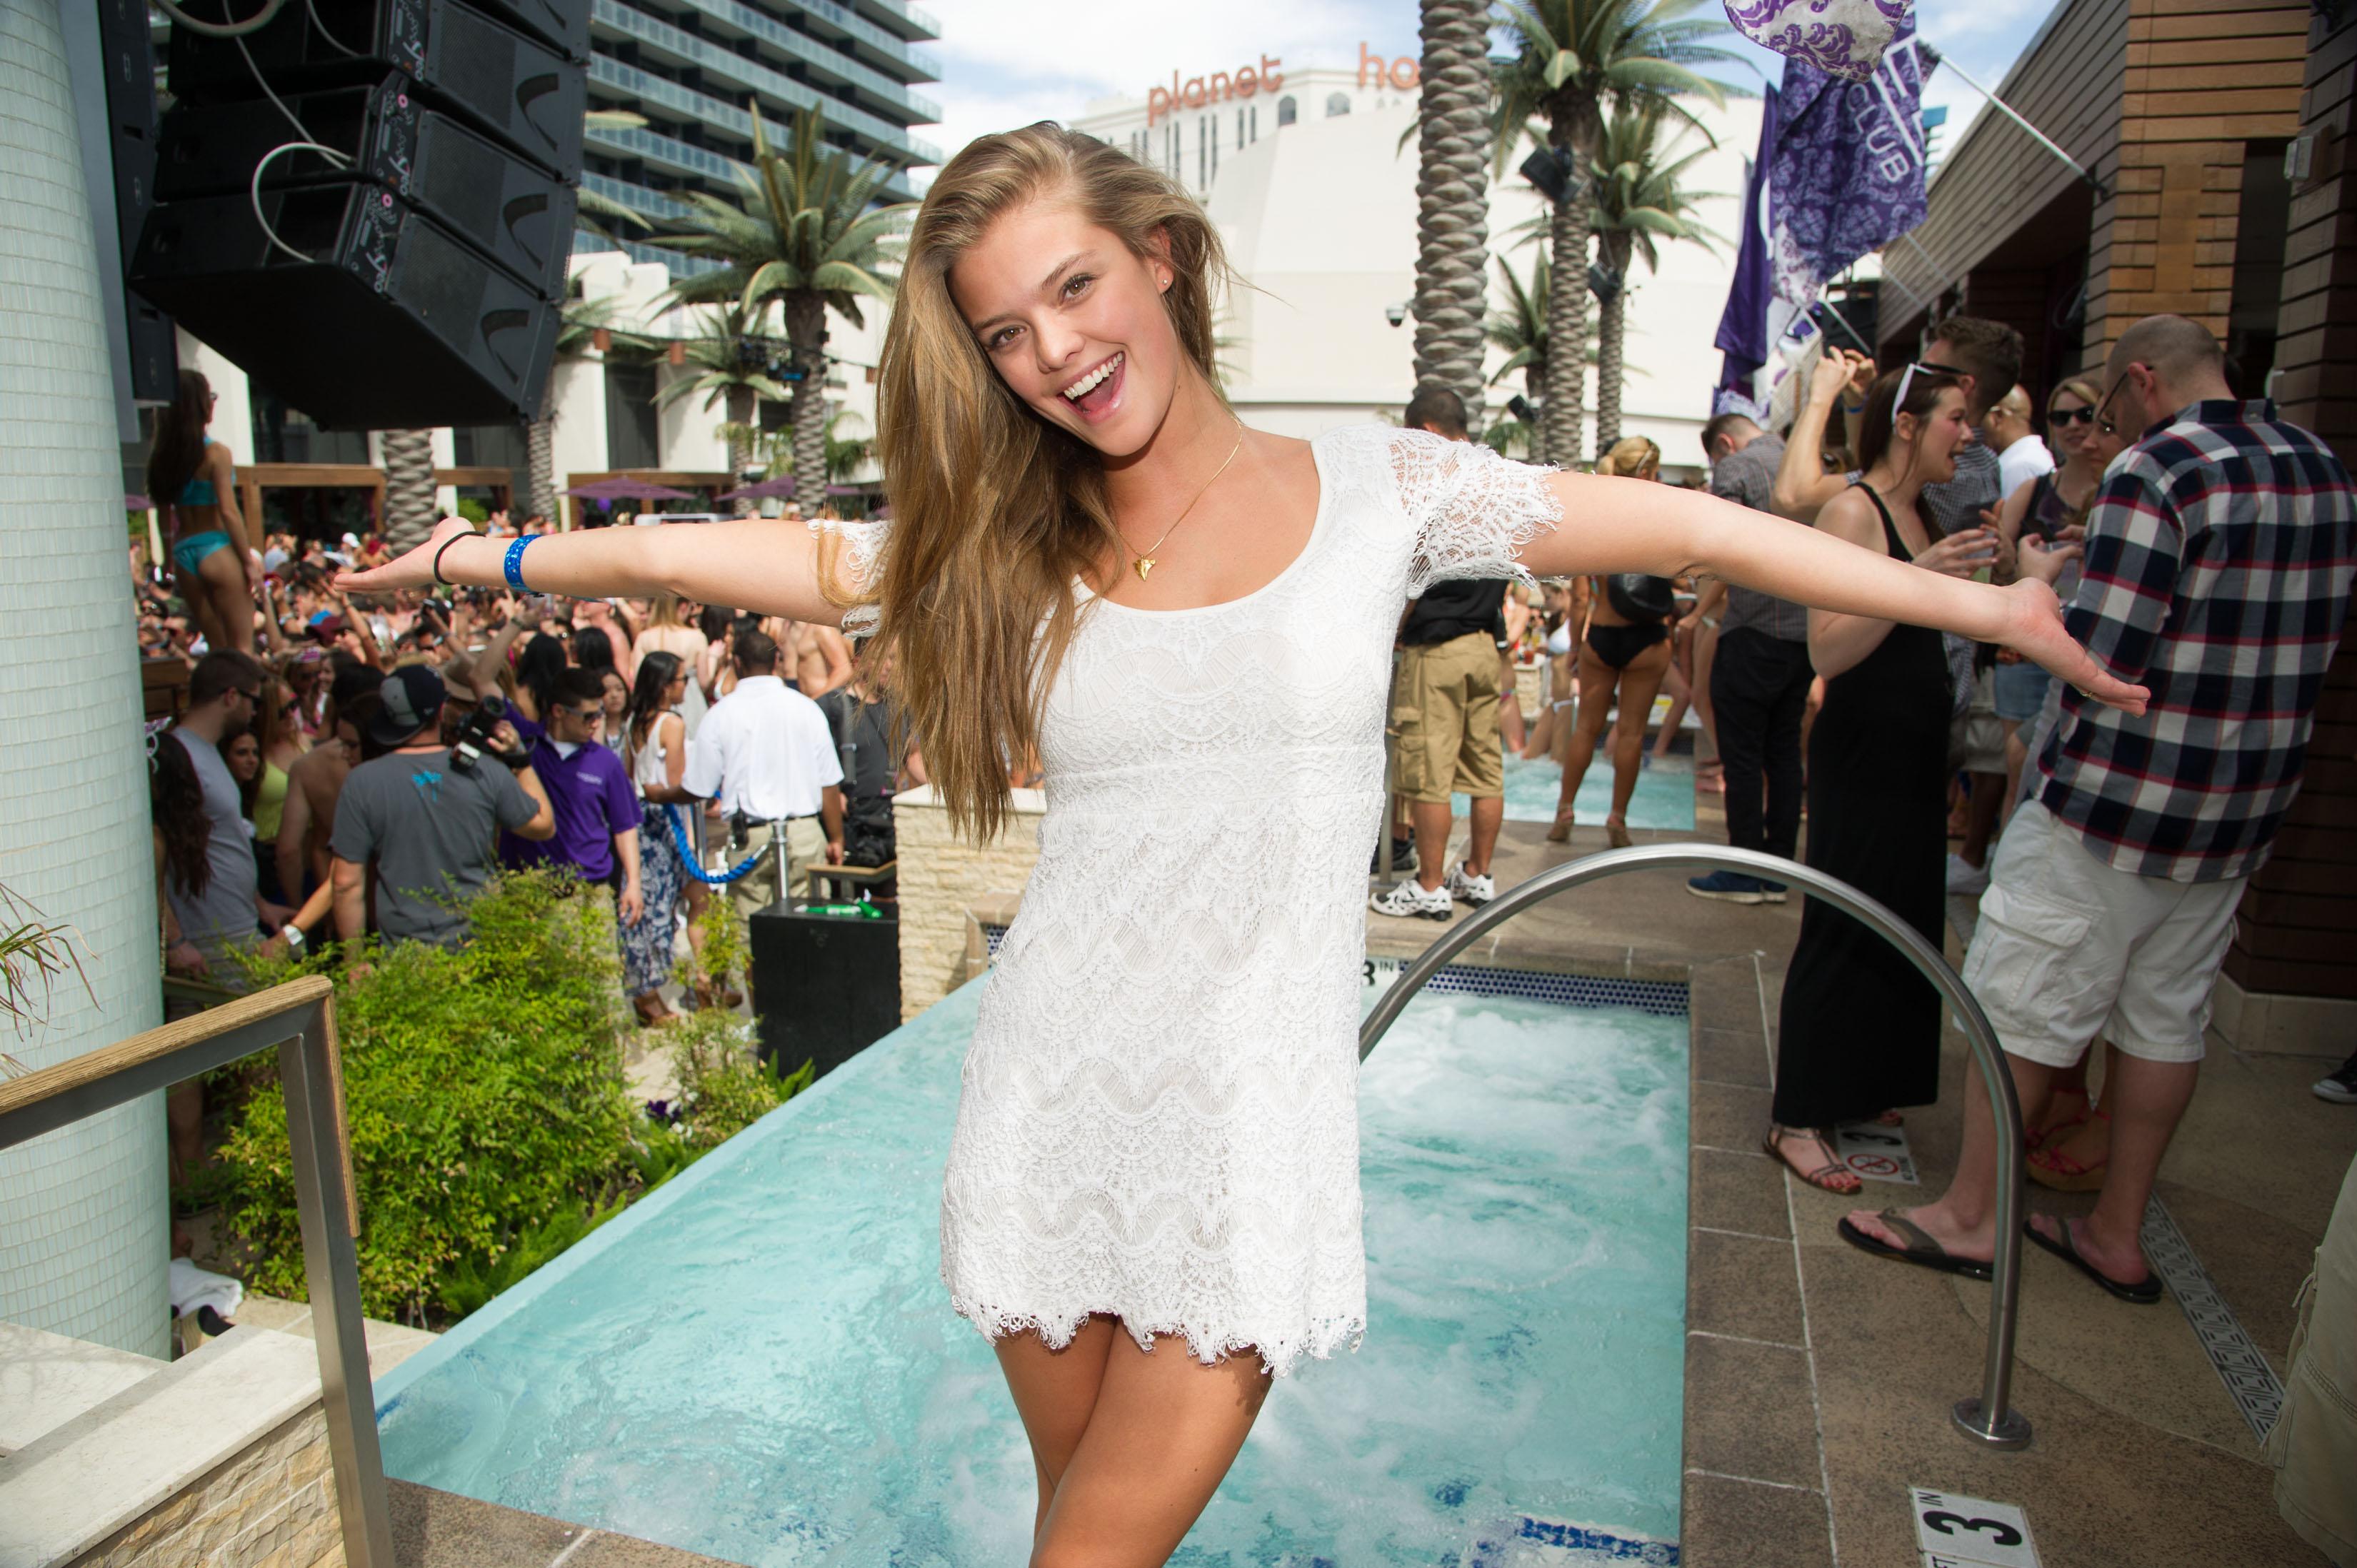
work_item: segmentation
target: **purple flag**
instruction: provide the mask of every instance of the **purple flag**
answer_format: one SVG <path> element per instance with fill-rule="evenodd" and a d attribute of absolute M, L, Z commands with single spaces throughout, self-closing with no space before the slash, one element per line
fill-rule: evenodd
<path fill-rule="evenodd" d="M 1729 22 L 1754 43 L 1832 75 L 1865 82 L 1897 38 L 1911 29 L 1911 0 L 1724 0 Z"/>
<path fill-rule="evenodd" d="M 1743 228 L 1730 290 L 1714 343 L 1726 356 L 1714 413 L 1735 412 L 1756 414 L 1755 376 L 1769 359 L 1771 337 L 1769 317 L 1772 297 L 1769 179 L 1777 137 L 1780 95 L 1772 86 L 1763 92 L 1762 123 L 1755 157 L 1750 162 L 1743 207 Z"/>
<path fill-rule="evenodd" d="M 1842 81 L 1792 57 L 1784 66 L 1778 140 L 1770 173 L 1772 268 L 1776 295 L 1798 306 L 1813 301 L 1824 281 L 1854 261 L 1914 228 L 1925 216 L 1926 144 L 1919 116 L 1922 83 L 1938 57 L 1913 37 L 1911 18 L 1903 18 L 1888 51 L 1865 81 Z"/>

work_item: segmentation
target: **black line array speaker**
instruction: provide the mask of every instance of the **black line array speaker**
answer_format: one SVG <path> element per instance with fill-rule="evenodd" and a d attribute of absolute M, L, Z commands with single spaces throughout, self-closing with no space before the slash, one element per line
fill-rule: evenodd
<path fill-rule="evenodd" d="M 272 243 L 245 193 L 157 204 L 150 214 L 135 265 L 135 280 L 145 295 L 325 427 L 409 428 L 496 422 L 538 410 L 554 350 L 560 308 L 414 206 L 382 187 L 349 182 L 264 192 L 260 208 L 279 239 L 307 260 L 287 255 Z"/>
<path fill-rule="evenodd" d="M 283 102 L 318 143 L 344 154 L 351 162 L 342 169 L 308 152 L 284 153 L 264 171 L 260 188 L 264 193 L 357 182 L 387 188 L 503 266 L 532 289 L 554 299 L 563 292 L 577 193 L 455 117 L 429 107 L 407 77 L 393 72 L 377 85 L 288 95 Z M 259 101 L 202 108 L 177 107 L 165 117 L 163 137 L 168 151 L 155 172 L 156 199 L 167 203 L 198 197 L 249 194 L 257 164 L 288 139 L 288 121 L 274 104 Z"/>
<path fill-rule="evenodd" d="M 442 108 L 462 114 L 562 177 L 575 177 L 580 166 L 587 81 L 582 62 L 459 0 L 317 0 L 314 8 L 289 3 L 272 24 L 246 39 L 214 39 L 176 27 L 169 54 L 171 89 L 177 101 L 198 105 L 253 99 L 256 70 L 280 95 L 336 86 L 373 85 L 393 70 L 409 76 Z M 313 10 L 337 30 L 330 36 L 313 18 Z M 586 19 L 588 0 L 569 0 Z"/>
<path fill-rule="evenodd" d="M 297 0 L 243 38 L 210 38 L 176 27 L 168 53 L 174 108 L 157 130 L 156 196 L 131 267 L 134 289 L 324 426 L 391 428 L 501 422 L 538 415 L 544 392 L 574 223 L 582 153 L 589 0 Z M 203 17 L 224 0 L 190 0 Z"/>
<path fill-rule="evenodd" d="M 157 137 L 154 53 L 146 0 L 97 0 L 100 45 L 102 52 L 120 257 L 126 278 L 145 217 L 152 202 Z M 150 302 L 125 289 L 125 321 L 132 397 L 142 403 L 170 401 L 177 393 L 177 348 L 172 320 Z"/>
<path fill-rule="evenodd" d="M 790 905 L 774 904 L 748 919 L 750 983 L 761 1057 L 777 1059 L 787 1073 L 811 1059 L 816 1076 L 823 1076 L 900 1025 L 898 920 L 817 915 Z"/>

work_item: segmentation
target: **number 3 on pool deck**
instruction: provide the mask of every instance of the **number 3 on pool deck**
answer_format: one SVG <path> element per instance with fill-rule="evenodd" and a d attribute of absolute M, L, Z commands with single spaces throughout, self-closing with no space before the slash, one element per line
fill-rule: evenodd
<path fill-rule="evenodd" d="M 2013 1505 L 1946 1494 L 1928 1488 L 1915 1487 L 1910 1490 L 1910 1506 L 1915 1517 L 1918 1538 L 1927 1568 L 2040 1568 L 2040 1561 L 2023 1511 Z"/>

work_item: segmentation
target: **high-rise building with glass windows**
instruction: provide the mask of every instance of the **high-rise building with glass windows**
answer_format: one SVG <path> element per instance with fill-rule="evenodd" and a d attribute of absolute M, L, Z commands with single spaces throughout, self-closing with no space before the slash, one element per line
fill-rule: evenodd
<path fill-rule="evenodd" d="M 940 106 L 914 88 L 940 78 L 937 61 L 920 45 L 942 36 L 937 20 L 905 0 L 591 0 L 592 50 L 588 80 L 591 108 L 629 110 L 646 118 L 644 128 L 591 125 L 586 136 L 583 187 L 636 209 L 659 224 L 683 210 L 676 193 L 695 188 L 737 198 L 732 170 L 750 159 L 753 111 L 774 139 L 799 111 L 815 107 L 824 114 L 827 140 L 859 156 L 877 156 L 904 167 L 881 194 L 886 200 L 914 199 L 905 168 L 940 163 L 942 151 L 910 129 L 940 120 Z M 633 259 L 665 263 L 675 279 L 710 264 L 655 247 L 626 242 Z M 613 243 L 584 233 L 576 249 L 611 252 Z"/>

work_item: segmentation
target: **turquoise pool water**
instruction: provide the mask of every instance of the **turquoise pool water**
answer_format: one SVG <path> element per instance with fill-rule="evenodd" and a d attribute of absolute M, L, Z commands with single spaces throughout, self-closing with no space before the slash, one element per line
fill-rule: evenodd
<path fill-rule="evenodd" d="M 1024 1561 L 1035 1502 L 1029 1454 L 986 1342 L 949 1310 L 938 1277 L 937 1187 L 979 985 L 967 986 L 846 1065 L 381 1380 L 376 1391 L 388 1471 L 413 1481 L 769 1568 L 964 1568 Z M 1366 1064 L 1361 1091 L 1371 1326 L 1359 1351 L 1304 1366 L 1274 1391 L 1237 1466 L 1173 1563 L 1211 1568 L 1671 1562 L 1674 1541 L 1680 1475 L 1686 1098 L 1683 1016 L 1430 993 L 1415 1003 Z"/>
<path fill-rule="evenodd" d="M 1695 826 L 1694 779 L 1691 759 L 1681 756 L 1647 768 L 1639 776 L 1626 819 L 1631 828 L 1692 832 Z M 1505 816 L 1512 821 L 1553 822 L 1559 793 L 1562 770 L 1557 763 L 1543 758 L 1526 761 L 1510 754 L 1504 763 Z M 1609 756 L 1600 751 L 1583 779 L 1577 799 L 1577 822 L 1589 825 L 1601 824 L 1610 810 L 1612 770 Z M 1469 800 L 1462 794 L 1452 796 L 1452 810 L 1460 820 L 1468 813 Z"/>

